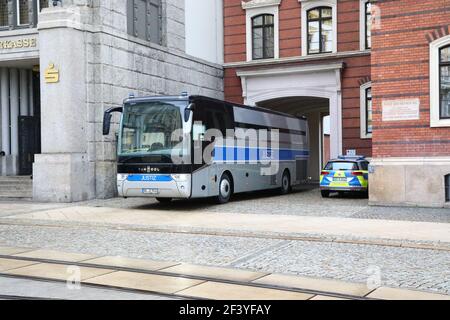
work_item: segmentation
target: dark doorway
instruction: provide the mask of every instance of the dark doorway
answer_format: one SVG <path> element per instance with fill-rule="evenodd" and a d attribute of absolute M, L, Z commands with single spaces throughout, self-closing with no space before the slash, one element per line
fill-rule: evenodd
<path fill-rule="evenodd" d="M 32 82 L 33 96 L 33 106 L 34 104 L 33 116 L 19 116 L 19 176 L 32 175 L 34 159 L 35 155 L 41 152 L 40 108 L 40 86 L 39 73 L 33 72 Z"/>
<path fill-rule="evenodd" d="M 40 135 L 39 133 L 40 129 L 39 120 L 37 117 L 25 116 L 20 116 L 19 119 L 19 175 L 32 175 L 32 167 L 34 160 L 34 155 L 39 153 Z"/>

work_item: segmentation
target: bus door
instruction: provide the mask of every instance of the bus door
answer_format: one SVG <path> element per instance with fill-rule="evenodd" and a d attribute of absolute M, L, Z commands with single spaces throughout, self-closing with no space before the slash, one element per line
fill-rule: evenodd
<path fill-rule="evenodd" d="M 224 137 L 228 128 L 233 128 L 232 117 L 232 109 L 227 110 L 223 103 L 207 101 L 200 101 L 196 103 L 194 114 L 193 135 L 193 141 L 194 151 L 193 155 L 194 159 L 193 194 L 194 197 L 196 189 L 204 196 L 206 190 L 208 196 L 213 196 L 218 194 L 218 181 L 221 177 L 217 176 L 221 173 L 223 164 L 218 166 L 214 162 L 215 152 L 205 152 L 208 146 L 212 151 L 219 139 L 207 139 L 207 131 L 211 129 L 217 129 Z M 203 155 L 200 162 L 199 155 Z"/>

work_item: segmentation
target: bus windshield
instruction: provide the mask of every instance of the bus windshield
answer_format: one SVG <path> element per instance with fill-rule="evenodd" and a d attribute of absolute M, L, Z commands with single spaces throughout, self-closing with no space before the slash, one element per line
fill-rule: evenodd
<path fill-rule="evenodd" d="M 124 110 L 119 150 L 119 156 L 155 155 L 167 157 L 171 156 L 179 141 L 172 141 L 172 135 L 174 131 L 179 130 L 183 128 L 182 109 L 188 104 L 184 101 L 157 101 L 153 102 L 144 102 L 125 106 Z"/>

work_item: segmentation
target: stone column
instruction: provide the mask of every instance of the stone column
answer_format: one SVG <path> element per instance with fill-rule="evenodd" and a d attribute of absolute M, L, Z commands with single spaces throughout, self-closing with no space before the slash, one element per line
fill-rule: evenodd
<path fill-rule="evenodd" d="M 31 70 L 28 71 L 28 75 L 29 81 L 28 79 L 29 86 L 28 84 L 29 96 L 29 108 L 28 113 L 30 116 L 34 116 L 34 94 L 33 89 L 34 91 L 33 84 L 33 71 Z"/>
<path fill-rule="evenodd" d="M 29 93 L 28 80 L 29 76 L 28 74 L 28 70 L 25 69 L 21 69 L 20 72 L 20 116 L 28 116 L 29 114 Z"/>
<path fill-rule="evenodd" d="M 9 117 L 10 113 L 9 108 L 9 72 L 7 68 L 2 68 L 0 72 L 1 92 L 1 98 L 0 105 L 1 103 L 2 125 L 1 123 L 2 133 L 1 135 L 2 139 L 2 146 L 1 151 L 5 152 L 6 155 L 10 155 L 10 128 Z"/>
<path fill-rule="evenodd" d="M 35 200 L 41 201 L 64 202 L 75 202 L 95 198 L 95 162 L 90 162 L 88 155 L 87 130 L 88 125 L 87 116 L 87 46 L 86 33 L 83 29 L 81 21 L 91 14 L 89 6 L 84 5 L 50 8 L 40 14 L 39 33 L 41 80 L 41 134 L 42 154 L 36 155 L 33 170 L 34 181 L 33 186 L 33 196 Z M 44 77 L 46 69 L 52 66 L 59 72 L 59 81 L 55 83 L 47 83 Z"/>
<path fill-rule="evenodd" d="M 7 167 L 8 175 L 18 175 L 18 167 L 19 145 L 19 113 L 20 109 L 19 94 L 19 73 L 18 69 L 12 68 L 10 71 L 10 118 L 11 152 L 11 158 Z"/>

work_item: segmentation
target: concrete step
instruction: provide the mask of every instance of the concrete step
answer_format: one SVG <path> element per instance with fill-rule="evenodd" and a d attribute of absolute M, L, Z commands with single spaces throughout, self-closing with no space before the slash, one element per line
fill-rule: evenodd
<path fill-rule="evenodd" d="M 32 192 L 32 186 L 5 186 L 0 184 L 0 193 L 5 192 Z"/>
<path fill-rule="evenodd" d="M 0 200 L 17 199 L 32 199 L 32 193 L 0 193 Z"/>
<path fill-rule="evenodd" d="M 11 199 L 32 199 L 32 184 L 33 182 L 30 176 L 10 176 L 6 177 L 0 177 L 0 200 Z"/>

